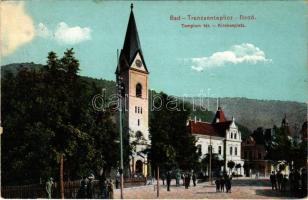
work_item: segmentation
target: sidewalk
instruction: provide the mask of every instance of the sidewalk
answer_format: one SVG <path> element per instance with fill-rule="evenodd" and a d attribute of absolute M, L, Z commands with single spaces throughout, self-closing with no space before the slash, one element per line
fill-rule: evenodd
<path fill-rule="evenodd" d="M 166 199 L 202 199 L 206 198 L 215 199 L 261 199 L 269 198 L 271 199 L 278 198 L 286 198 L 290 199 L 290 197 L 284 197 L 280 192 L 272 191 L 267 179 L 258 179 L 243 178 L 232 180 L 232 193 L 216 192 L 215 185 L 212 185 L 208 182 L 201 183 L 194 187 L 191 185 L 189 189 L 185 189 L 184 186 L 176 187 L 175 185 L 175 181 L 173 181 L 169 193 L 167 190 L 166 185 L 160 185 L 160 194 L 159 198 Z M 125 198 L 134 199 L 156 199 L 157 195 L 156 186 L 154 191 L 154 185 L 149 185 L 145 186 L 130 188 L 125 188 L 123 193 Z M 120 198 L 120 190 L 116 189 L 114 196 L 116 198 Z"/>

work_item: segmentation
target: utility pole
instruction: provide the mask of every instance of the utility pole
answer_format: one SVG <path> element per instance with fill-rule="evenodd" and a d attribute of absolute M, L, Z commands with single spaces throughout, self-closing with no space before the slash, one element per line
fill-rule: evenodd
<path fill-rule="evenodd" d="M 210 153 L 209 168 L 209 173 L 210 183 L 212 186 L 212 147 L 211 138 L 211 134 L 210 136 L 210 147 L 209 145 L 210 149 Z"/>
<path fill-rule="evenodd" d="M 118 80 L 118 92 L 119 110 L 119 123 L 120 141 L 120 171 L 119 169 L 120 176 L 120 189 L 121 199 L 123 199 L 123 191 L 124 185 L 123 166 L 123 136 L 122 130 L 123 132 L 122 117 L 122 90 L 124 89 L 122 86 L 122 81 L 121 76 Z M 118 49 L 117 51 L 117 58 L 118 56 Z"/>
<path fill-rule="evenodd" d="M 64 199 L 64 189 L 63 174 L 63 152 L 60 157 L 60 193 L 61 199 Z"/>
<path fill-rule="evenodd" d="M 157 197 L 159 197 L 159 167 L 157 164 Z"/>

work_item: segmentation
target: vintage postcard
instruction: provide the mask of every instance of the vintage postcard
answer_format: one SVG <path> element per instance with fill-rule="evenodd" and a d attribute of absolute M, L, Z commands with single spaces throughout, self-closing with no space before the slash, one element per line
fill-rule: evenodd
<path fill-rule="evenodd" d="M 65 0 L 5 0 L 0 2 L 1 90 L 0 138 L 1 144 L 1 198 L 35 198 L 120 199 L 288 199 L 307 198 L 307 99 L 308 95 L 307 74 L 308 5 L 306 1 L 141 1 Z"/>

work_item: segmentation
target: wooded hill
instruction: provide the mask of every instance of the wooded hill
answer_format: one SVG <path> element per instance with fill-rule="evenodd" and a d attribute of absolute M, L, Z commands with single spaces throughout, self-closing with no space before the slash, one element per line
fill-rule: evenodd
<path fill-rule="evenodd" d="M 243 138 L 258 127 L 271 128 L 275 125 L 280 126 L 283 117 L 286 113 L 292 131 L 296 133 L 300 130 L 303 123 L 307 117 L 307 106 L 305 103 L 290 101 L 266 100 L 249 99 L 237 97 L 235 98 L 224 97 L 219 99 L 220 105 L 223 109 L 227 118 L 227 119 L 231 119 L 233 115 L 243 134 Z M 214 114 L 217 108 L 217 98 L 209 98 L 209 102 L 206 97 L 203 101 L 203 106 L 209 109 L 206 111 L 202 111 L 197 107 L 201 105 L 200 97 L 185 97 L 184 100 L 190 103 L 195 102 L 197 109 L 191 113 L 191 117 L 193 120 L 196 115 L 197 120 L 202 119 L 202 121 L 206 121 L 211 122 L 214 116 Z M 105 88 L 107 97 L 116 92 L 116 86 L 114 81 L 99 79 L 88 77 L 83 77 L 81 78 L 88 82 L 93 82 L 100 88 Z M 15 63 L 1 66 L 1 78 L 6 70 L 15 73 L 21 68 L 25 67 L 38 69 L 44 66 L 40 64 L 30 63 Z"/>

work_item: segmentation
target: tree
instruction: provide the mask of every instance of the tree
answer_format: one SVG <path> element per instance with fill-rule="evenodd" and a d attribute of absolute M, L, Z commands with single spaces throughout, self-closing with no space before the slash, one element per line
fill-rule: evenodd
<path fill-rule="evenodd" d="M 229 168 L 229 172 L 230 174 L 235 166 L 235 162 L 231 160 L 229 162 L 228 160 L 227 167 Z"/>
<path fill-rule="evenodd" d="M 274 131 L 274 135 L 272 141 L 272 142 L 269 146 L 268 154 L 267 154 L 266 158 L 272 160 L 277 164 L 279 163 L 277 162 L 285 161 L 286 164 L 290 166 L 293 162 L 294 167 L 298 167 L 306 165 L 306 157 L 304 156 L 297 156 L 300 155 L 307 155 L 307 144 L 303 141 L 300 143 L 288 136 L 288 132 L 287 127 L 278 127 L 274 126 L 273 131 Z M 305 153 L 306 151 L 306 154 L 302 154 Z"/>
<path fill-rule="evenodd" d="M 212 171 L 216 172 L 218 174 L 220 172 L 221 168 L 224 164 L 224 161 L 220 154 L 214 153 L 212 153 L 211 159 L 212 157 L 211 163 Z M 204 171 L 206 167 L 209 167 L 210 156 L 209 154 L 205 154 L 204 158 L 201 161 L 202 166 L 203 164 Z"/>
<path fill-rule="evenodd" d="M 173 98 L 163 93 L 159 93 L 157 97 L 153 103 L 155 108 L 160 108 L 152 111 L 150 121 L 150 133 L 151 145 L 150 152 L 149 156 L 153 165 L 155 166 L 159 166 L 167 170 L 177 167 L 181 169 L 186 170 L 193 169 L 196 163 L 198 163 L 199 154 L 197 153 L 196 140 L 194 136 L 188 134 L 186 130 L 186 123 L 190 113 L 190 109 L 188 105 L 178 102 Z"/>
<path fill-rule="evenodd" d="M 49 52 L 46 66 L 39 69 L 20 67 L 16 75 L 9 73 L 5 73 L 2 82 L 2 120 L 5 130 L 1 140 L 2 152 L 1 156 L 2 162 L 2 184 L 7 185 L 37 183 L 45 180 L 49 177 L 60 178 L 58 174 L 60 155 L 64 154 L 64 173 L 65 179 L 78 179 L 82 176 L 86 176 L 91 172 L 96 172 L 103 168 L 107 171 L 117 166 L 119 147 L 114 141 L 119 137 L 110 111 L 96 111 L 91 105 L 91 98 L 98 93 L 98 87 L 82 80 L 78 74 L 79 62 L 74 56 L 73 49 L 68 49 L 60 60 L 54 52 Z"/>
<path fill-rule="evenodd" d="M 238 169 L 242 169 L 240 168 L 242 167 L 240 163 L 239 163 L 235 165 L 235 167 L 238 173 Z M 240 173 L 241 173 L 241 172 L 240 171 Z"/>

